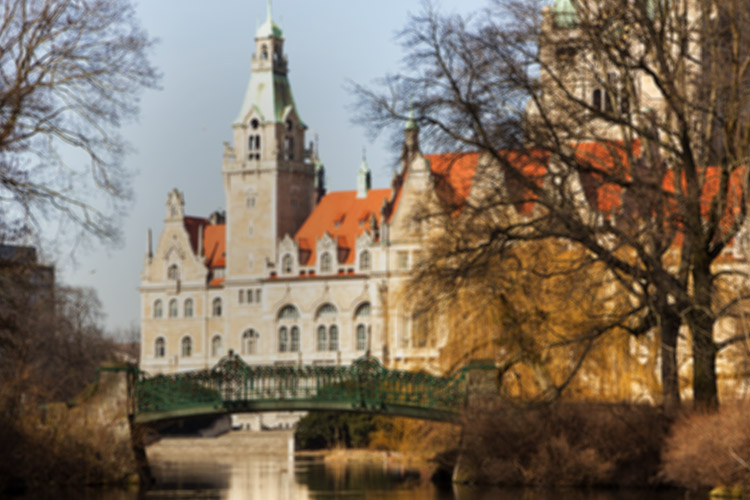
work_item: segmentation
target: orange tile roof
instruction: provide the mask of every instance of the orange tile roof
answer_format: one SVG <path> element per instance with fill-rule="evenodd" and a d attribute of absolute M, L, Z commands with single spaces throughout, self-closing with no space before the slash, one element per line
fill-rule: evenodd
<path fill-rule="evenodd" d="M 434 175 L 439 196 L 445 201 L 457 206 L 461 205 L 468 199 L 478 162 L 479 153 L 466 153 L 429 154 L 424 156 L 430 163 L 430 168 Z"/>
<path fill-rule="evenodd" d="M 226 263 L 226 249 L 225 224 L 205 225 L 204 232 L 203 243 L 204 249 L 205 263 L 210 269 L 218 267 L 225 267 Z"/>
<path fill-rule="evenodd" d="M 431 169 L 434 175 L 438 195 L 444 201 L 460 209 L 469 198 L 480 156 L 478 152 L 462 153 L 431 154 L 424 157 L 430 161 Z M 540 186 L 547 171 L 547 154 L 539 152 L 524 153 L 512 151 L 499 151 L 500 156 L 504 156 L 507 167 L 518 170 L 528 179 Z M 519 212 L 527 214 L 533 207 L 535 197 L 533 192 L 512 176 L 507 175 L 505 179 L 508 190 L 512 194 L 516 208 Z"/>
<path fill-rule="evenodd" d="M 324 196 L 294 237 L 300 248 L 300 265 L 312 265 L 316 262 L 315 247 L 318 239 L 327 233 L 338 243 L 338 259 L 340 264 L 353 264 L 355 260 L 354 248 L 356 240 L 364 231 L 370 229 L 369 221 L 374 215 L 379 228 L 381 224 L 381 208 L 384 202 L 391 198 L 391 189 L 371 189 L 365 198 L 356 198 L 356 191 L 346 191 L 332 192 Z"/>

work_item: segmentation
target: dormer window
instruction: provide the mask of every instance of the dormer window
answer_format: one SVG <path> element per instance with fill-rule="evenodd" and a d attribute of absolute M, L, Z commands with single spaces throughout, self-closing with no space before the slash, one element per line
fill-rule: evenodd
<path fill-rule="evenodd" d="M 257 130 L 259 126 L 259 122 L 258 119 L 254 118 L 255 119 L 252 119 L 250 123 L 251 127 L 253 130 Z"/>
<path fill-rule="evenodd" d="M 361 271 L 365 271 L 370 270 L 371 265 L 370 262 L 370 255 L 369 251 L 365 250 L 360 253 L 359 258 L 359 267 Z"/>
<path fill-rule="evenodd" d="M 332 258 L 330 253 L 327 252 L 321 255 L 320 264 L 320 270 L 324 273 L 331 272 L 332 268 Z"/>
<path fill-rule="evenodd" d="M 177 264 L 173 264 L 168 267 L 167 274 L 167 278 L 170 280 L 177 280 L 179 277 L 179 270 Z"/>
<path fill-rule="evenodd" d="M 289 254 L 285 254 L 282 260 L 282 273 L 285 274 L 292 274 L 293 270 L 293 259 L 291 255 Z"/>

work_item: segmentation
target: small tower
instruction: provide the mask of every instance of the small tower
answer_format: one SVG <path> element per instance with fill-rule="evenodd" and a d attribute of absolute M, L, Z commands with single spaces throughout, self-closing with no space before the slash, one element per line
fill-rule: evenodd
<path fill-rule="evenodd" d="M 232 125 L 234 138 L 233 144 L 225 148 L 223 159 L 223 172 L 226 201 L 227 277 L 242 279 L 265 275 L 267 267 L 248 263 L 273 262 L 277 261 L 277 244 L 286 235 L 294 235 L 313 209 L 316 202 L 316 167 L 313 162 L 311 149 L 305 148 L 305 134 L 307 127 L 301 118 L 294 100 L 288 75 L 288 61 L 284 51 L 284 41 L 282 29 L 273 22 L 270 1 L 265 21 L 256 31 L 248 86 L 238 114 Z"/>
<path fill-rule="evenodd" d="M 357 179 L 357 198 L 366 198 L 368 193 L 371 188 L 371 172 L 367 163 L 365 150 L 363 150 L 362 161 L 358 170 Z"/>

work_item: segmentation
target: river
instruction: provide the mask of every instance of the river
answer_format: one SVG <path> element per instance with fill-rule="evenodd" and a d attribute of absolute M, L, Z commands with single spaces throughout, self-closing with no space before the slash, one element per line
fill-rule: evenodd
<path fill-rule="evenodd" d="M 438 485 L 419 479 L 419 475 L 387 460 L 365 463 L 327 464 L 319 457 L 293 456 L 287 448 L 289 434 L 274 442 L 259 442 L 249 434 L 226 436 L 219 440 L 163 440 L 148 451 L 156 484 L 146 491 L 135 491 L 83 489 L 63 491 L 32 492 L 17 499 L 135 500 L 141 499 L 289 500 L 365 499 L 370 500 L 676 500 L 685 498 L 682 493 L 673 491 L 606 491 L 515 489 Z"/>

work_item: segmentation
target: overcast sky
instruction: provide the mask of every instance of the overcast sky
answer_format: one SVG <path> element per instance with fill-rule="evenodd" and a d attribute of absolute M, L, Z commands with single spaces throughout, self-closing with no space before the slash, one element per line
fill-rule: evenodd
<path fill-rule="evenodd" d="M 66 284 L 94 287 L 102 301 L 108 330 L 140 323 L 138 286 L 146 248 L 147 229 L 152 228 L 155 241 L 162 230 L 167 192 L 176 187 L 184 193 L 187 215 L 204 216 L 225 206 L 221 173 L 222 143 L 231 140 L 231 123 L 239 111 L 248 79 L 256 28 L 266 17 L 266 0 L 141 0 L 137 8 L 142 24 L 158 42 L 152 59 L 163 75 L 161 90 L 148 92 L 142 98 L 140 120 L 122 131 L 136 151 L 125 160 L 128 168 L 136 173 L 134 180 L 135 202 L 123 223 L 124 245 L 110 251 L 99 245 L 87 250 L 76 249 L 76 262 L 66 255 L 57 256 L 58 279 Z M 348 80 L 366 84 L 401 69 L 402 50 L 395 35 L 406 25 L 409 14 L 422 11 L 420 0 L 275 0 L 272 15 L 284 33 L 291 82 L 298 111 L 308 127 L 308 141 L 318 133 L 321 157 L 327 168 L 329 191 L 355 189 L 357 169 L 365 146 L 375 188 L 388 186 L 397 152 L 386 150 L 386 136 L 372 143 L 363 127 L 351 123 L 353 98 L 346 88 Z M 465 13 L 485 6 L 484 0 L 442 0 L 440 9 Z"/>

